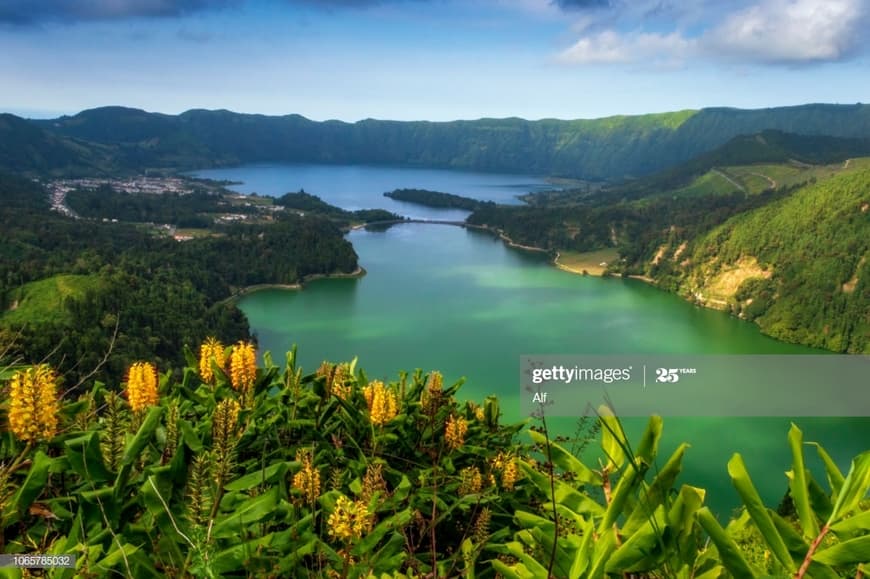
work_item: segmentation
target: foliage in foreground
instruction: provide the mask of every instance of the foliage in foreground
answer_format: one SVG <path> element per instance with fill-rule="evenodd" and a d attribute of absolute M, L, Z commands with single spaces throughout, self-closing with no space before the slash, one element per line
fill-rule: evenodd
<path fill-rule="evenodd" d="M 130 368 L 123 394 L 99 382 L 77 401 L 61 401 L 58 413 L 38 410 L 60 390 L 55 375 L 45 367 L 0 370 L 4 382 L 3 433 L 0 443 L 0 552 L 77 554 L 78 569 L 51 571 L 53 577 L 125 576 L 438 577 L 768 577 L 862 577 L 870 560 L 870 452 L 858 456 L 845 476 L 821 447 L 809 442 L 824 463 L 828 488 L 824 490 L 805 467 L 804 443 L 796 426 L 787 436 L 793 455 L 787 508 L 773 510 L 763 505 L 738 454 L 727 469 L 745 507 L 724 528 L 704 505 L 705 490 L 675 483 L 688 445 L 682 445 L 661 465 L 657 455 L 663 421 L 653 416 L 636 447 L 629 444 L 617 418 L 604 414 L 597 419 L 603 459 L 592 467 L 548 436 L 545 419 L 523 434 L 523 425 L 502 426 L 497 400 L 489 397 L 482 406 L 454 399 L 459 385 L 444 386 L 438 372 L 403 374 L 391 384 L 369 379 L 352 363 L 322 365 L 316 372 L 304 375 L 290 352 L 283 372 L 266 354 L 264 367 L 256 367 L 253 346 L 242 342 L 229 349 L 212 340 L 202 346 L 200 360 L 188 353 L 189 366 L 178 384 L 145 361 Z"/>

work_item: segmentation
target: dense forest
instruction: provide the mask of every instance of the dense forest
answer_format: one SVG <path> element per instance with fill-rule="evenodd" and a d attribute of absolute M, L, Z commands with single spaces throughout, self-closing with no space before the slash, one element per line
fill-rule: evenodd
<path fill-rule="evenodd" d="M 49 211 L 46 192 L 33 181 L 0 174 L 0 219 L 4 233 L 0 246 L 0 322 L 4 343 L 15 342 L 15 351 L 30 360 L 49 359 L 74 380 L 98 365 L 112 343 L 112 355 L 98 376 L 119 376 L 128 361 L 149 357 L 165 368 L 180 367 L 184 345 L 200 342 L 209 332 L 229 341 L 250 337 L 246 317 L 226 298 L 247 285 L 296 283 L 313 274 L 356 271 L 357 256 L 334 222 L 319 216 L 282 215 L 268 225 L 233 225 L 216 228 L 214 234 L 181 243 L 125 223 L 102 223 L 64 218 Z"/>
<path fill-rule="evenodd" d="M 382 209 L 364 209 L 352 211 L 345 210 L 327 203 L 316 196 L 307 193 L 302 190 L 298 192 L 290 192 L 276 198 L 273 202 L 277 205 L 300 212 L 321 215 L 329 218 L 341 225 L 345 226 L 356 223 L 402 220 L 401 216 Z"/>
<path fill-rule="evenodd" d="M 486 202 L 458 195 L 447 193 L 427 190 L 403 188 L 384 193 L 385 196 L 398 201 L 408 202 L 435 208 L 451 208 L 472 211 L 481 207 L 495 204 L 491 202 Z"/>
<path fill-rule="evenodd" d="M 350 124 L 338 121 L 315 122 L 297 115 L 275 117 L 219 111 L 193 110 L 174 116 L 120 107 L 108 107 L 84 111 L 74 116 L 30 122 L 7 114 L 0 121 L 0 168 L 20 170 L 94 174 L 101 171 L 137 171 L 160 168 L 196 168 L 252 162 L 362 163 L 454 168 L 579 177 L 592 180 L 614 180 L 653 173 L 708 152 L 739 135 L 752 134 L 768 129 L 811 135 L 860 138 L 870 136 L 870 105 L 816 105 L 752 110 L 717 108 L 658 114 L 569 121 L 550 119 L 531 121 L 515 118 L 444 122 L 405 122 L 365 120 Z"/>

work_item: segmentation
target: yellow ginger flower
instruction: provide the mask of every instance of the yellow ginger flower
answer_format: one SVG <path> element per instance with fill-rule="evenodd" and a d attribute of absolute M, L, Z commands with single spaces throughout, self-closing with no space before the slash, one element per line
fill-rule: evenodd
<path fill-rule="evenodd" d="M 225 399 L 218 403 L 215 410 L 213 420 L 213 436 L 216 446 L 220 446 L 224 445 L 235 437 L 240 409 L 239 403 L 234 399 Z"/>
<path fill-rule="evenodd" d="M 139 362 L 132 364 L 128 371 L 127 388 L 127 396 L 131 407 L 136 414 L 143 411 L 149 407 L 157 405 L 159 398 L 157 390 L 157 372 L 154 366 L 148 362 Z"/>
<path fill-rule="evenodd" d="M 342 494 L 337 500 L 334 511 L 328 516 L 329 535 L 336 538 L 347 541 L 358 539 L 372 527 L 372 518 L 366 505 L 361 501 L 352 501 Z"/>
<path fill-rule="evenodd" d="M 225 350 L 224 345 L 214 337 L 210 337 L 200 346 L 200 357 L 199 364 L 200 374 L 203 380 L 208 383 L 212 383 L 215 378 L 211 362 L 212 358 L 220 369 L 226 370 L 226 359 L 224 354 Z"/>
<path fill-rule="evenodd" d="M 454 450 L 460 448 L 464 443 L 465 435 L 468 429 L 468 422 L 463 418 L 451 415 L 448 419 L 445 428 L 445 438 L 450 449 Z"/>
<path fill-rule="evenodd" d="M 22 441 L 31 442 L 52 439 L 57 434 L 59 406 L 56 389 L 56 375 L 46 364 L 15 372 L 12 377 L 10 387 L 10 399 L 8 417 L 10 428 L 14 435 Z"/>
<path fill-rule="evenodd" d="M 475 406 L 474 411 L 475 419 L 479 421 L 484 421 L 485 419 L 485 413 L 483 408 L 479 406 Z"/>
<path fill-rule="evenodd" d="M 479 493 L 483 484 L 483 478 L 479 469 L 475 466 L 463 468 L 460 472 L 460 479 L 459 494 L 463 496 L 468 494 Z"/>
<path fill-rule="evenodd" d="M 443 377 L 440 372 L 434 371 L 429 374 L 426 387 L 421 396 L 421 403 L 426 414 L 433 414 L 441 404 L 443 396 Z"/>
<path fill-rule="evenodd" d="M 507 490 L 512 490 L 520 475 L 518 466 L 515 458 L 507 454 L 500 452 L 496 456 L 492 461 L 492 470 L 500 472 L 502 485 Z M 491 484 L 495 484 L 495 477 L 491 473 L 490 478 Z"/>
<path fill-rule="evenodd" d="M 245 392 L 249 390 L 253 387 L 256 377 L 256 354 L 253 345 L 249 342 L 240 341 L 233 347 L 230 359 L 230 369 L 231 381 L 234 389 L 241 392 Z"/>
<path fill-rule="evenodd" d="M 349 398 L 351 391 L 350 385 L 346 384 L 348 369 L 346 364 L 337 364 L 330 382 L 329 392 L 342 400 L 346 400 Z"/>
<path fill-rule="evenodd" d="M 313 465 L 312 457 L 310 452 L 301 452 L 297 452 L 296 459 L 302 463 L 302 468 L 293 477 L 293 487 L 302 492 L 307 503 L 314 503 L 320 495 L 321 484 L 319 471 Z"/>
<path fill-rule="evenodd" d="M 398 402 L 396 394 L 393 390 L 384 385 L 382 381 L 373 381 L 363 388 L 363 394 L 367 404 L 372 424 L 377 425 L 383 425 L 395 418 L 398 413 Z"/>
<path fill-rule="evenodd" d="M 507 490 L 513 490 L 515 484 L 519 476 L 519 471 L 515 458 L 509 458 L 502 471 L 502 485 Z"/>

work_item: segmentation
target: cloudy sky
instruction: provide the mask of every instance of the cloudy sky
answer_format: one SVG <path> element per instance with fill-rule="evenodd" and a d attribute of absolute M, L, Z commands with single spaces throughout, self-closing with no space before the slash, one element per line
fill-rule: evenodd
<path fill-rule="evenodd" d="M 469 119 L 482 117 L 583 118 L 717 106 L 752 108 L 817 102 L 870 102 L 870 0 L 37 0 L 0 0 L 0 110 L 42 118 L 112 103 L 174 114 L 194 107 L 271 114 L 299 113 L 314 119 Z"/>

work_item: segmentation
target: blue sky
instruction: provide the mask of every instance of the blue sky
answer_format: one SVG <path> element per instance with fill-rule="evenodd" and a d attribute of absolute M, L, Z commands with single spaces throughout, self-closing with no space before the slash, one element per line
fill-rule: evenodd
<path fill-rule="evenodd" d="M 0 0 L 0 110 L 42 117 L 116 104 L 172 114 L 199 107 L 268 114 L 298 113 L 314 119 L 358 120 L 363 118 L 444 120 L 516 116 L 527 118 L 585 118 L 718 106 L 753 108 L 820 102 L 870 102 L 870 0 L 316 0 Z"/>

